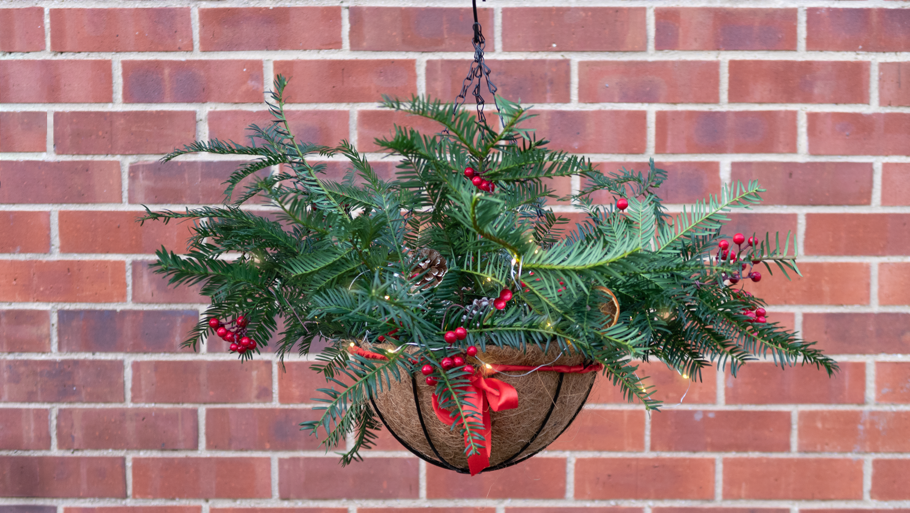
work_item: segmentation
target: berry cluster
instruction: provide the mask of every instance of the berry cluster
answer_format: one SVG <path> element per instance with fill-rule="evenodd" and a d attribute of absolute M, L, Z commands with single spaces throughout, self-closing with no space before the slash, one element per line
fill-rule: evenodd
<path fill-rule="evenodd" d="M 502 289 L 499 298 L 493 301 L 493 305 L 497 310 L 501 310 L 505 309 L 507 302 L 513 298 L 513 292 L 509 289 Z"/>
<path fill-rule="evenodd" d="M 737 250 L 730 250 L 730 243 L 726 240 L 720 240 L 718 244 L 718 251 L 715 260 L 724 262 L 733 263 L 738 261 L 743 252 L 743 244 L 745 243 L 748 248 L 754 246 L 757 242 L 756 237 L 749 237 L 748 241 L 742 233 L 736 233 L 733 237 L 733 241 L 737 246 Z M 742 270 L 731 274 L 723 273 L 723 278 L 731 285 L 735 285 L 744 279 L 750 279 L 754 282 L 759 282 L 762 277 L 760 272 L 752 270 L 754 265 L 760 263 L 760 260 L 752 260 L 747 262 L 743 262 L 741 266 Z"/>
<path fill-rule="evenodd" d="M 231 343 L 229 351 L 241 354 L 256 349 L 258 343 L 246 336 L 248 321 L 245 316 L 241 315 L 234 320 L 226 323 L 214 317 L 209 319 L 208 324 L 210 328 L 214 329 L 216 334 L 225 341 Z"/>
<path fill-rule="evenodd" d="M 765 309 L 760 307 L 753 310 L 743 310 L 741 314 L 748 316 L 749 318 L 747 322 L 765 323 L 768 321 L 766 319 L 767 313 Z"/>
<path fill-rule="evenodd" d="M 471 181 L 476 188 L 480 190 L 492 193 L 495 191 L 495 184 L 483 178 L 471 167 L 467 167 L 464 171 L 464 176 Z"/>
<path fill-rule="evenodd" d="M 465 373 L 474 374 L 474 368 L 471 364 L 466 364 L 464 355 L 458 354 L 445 357 L 439 362 L 444 372 L 454 368 L 461 368 Z M 468 331 L 463 327 L 459 327 L 454 330 L 448 331 L 444 334 L 444 339 L 448 345 L 453 345 L 458 341 L 467 339 Z M 438 383 L 438 378 L 434 377 L 435 368 L 429 364 L 424 364 L 421 369 L 422 374 L 426 376 L 426 383 L 429 385 L 434 385 Z M 477 347 L 472 345 L 465 349 L 465 354 L 469 357 L 473 357 L 477 355 L 478 351 Z"/>

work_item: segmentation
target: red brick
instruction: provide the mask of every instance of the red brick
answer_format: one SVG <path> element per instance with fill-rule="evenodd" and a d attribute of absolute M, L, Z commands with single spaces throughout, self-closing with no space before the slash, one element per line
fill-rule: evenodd
<path fill-rule="evenodd" d="M 112 63 L 107 60 L 9 60 L 0 62 L 0 97 L 6 103 L 100 103 L 112 101 Z"/>
<path fill-rule="evenodd" d="M 795 111 L 728 111 L 724 112 L 712 111 L 658 111 L 656 118 L 656 153 L 792 153 L 796 151 L 797 128 Z"/>
<path fill-rule="evenodd" d="M 893 404 L 906 403 L 910 403 L 910 363 L 898 362 L 876 362 L 876 401 L 880 403 L 888 403 Z"/>
<path fill-rule="evenodd" d="M 4 134 L 0 139 L 0 152 L 44 152 L 46 148 L 47 128 L 47 114 L 43 112 L 0 112 L 0 134 Z"/>
<path fill-rule="evenodd" d="M 425 118 L 387 110 L 360 110 L 357 116 L 357 128 L 358 150 L 364 152 L 383 151 L 373 142 L 377 138 L 391 139 L 395 132 L 394 125 L 413 128 L 425 135 L 435 135 L 443 129 L 442 125 Z"/>
<path fill-rule="evenodd" d="M 418 460 L 414 458 L 366 458 L 361 462 L 342 468 L 334 454 L 328 457 L 308 458 L 291 458 L 279 459 L 279 498 L 287 499 L 417 499 L 419 491 Z"/>
<path fill-rule="evenodd" d="M 714 460 L 707 458 L 636 458 L 578 458 L 575 464 L 575 498 L 585 500 L 641 499 L 648 500 L 673 499 L 712 499 L 714 495 Z"/>
<path fill-rule="evenodd" d="M 129 203 L 148 204 L 217 204 L 225 201 L 225 182 L 231 173 L 243 165 L 243 161 L 216 161 L 212 162 L 196 161 L 172 161 L 167 163 L 157 162 L 144 162 L 131 164 L 129 170 Z M 239 193 L 243 189 L 235 189 Z"/>
<path fill-rule="evenodd" d="M 110 302 L 124 301 L 126 295 L 125 268 L 123 262 L 111 261 L 79 261 L 73 260 L 51 261 L 23 261 L 0 261 L 0 301 L 25 302 Z"/>
<path fill-rule="evenodd" d="M 307 110 L 305 111 L 288 111 L 287 116 L 293 133 L 298 143 L 310 143 L 322 145 L 335 146 L 343 139 L 349 139 L 349 112 L 345 110 L 323 111 Z M 246 130 L 249 125 L 256 124 L 262 127 L 269 126 L 273 117 L 266 111 L 214 111 L 209 114 L 209 129 L 210 137 L 225 140 L 232 140 L 248 144 L 250 132 Z"/>
<path fill-rule="evenodd" d="M 894 233 L 904 233 L 910 230 L 910 215 L 906 214 L 808 214 L 804 249 L 806 254 L 829 255 L 905 255 L 910 253 L 910 243 L 904 238 L 889 237 Z M 834 236 L 829 230 L 838 230 L 840 237 Z"/>
<path fill-rule="evenodd" d="M 49 312 L 42 310 L 0 310 L 0 352 L 50 352 L 50 323 Z"/>
<path fill-rule="evenodd" d="M 583 61 L 579 62 L 579 101 L 591 103 L 615 102 L 626 103 L 717 103 L 719 99 L 719 62 L 702 61 L 676 60 L 672 61 Z"/>
<path fill-rule="evenodd" d="M 421 507 L 420 511 L 430 513 L 495 513 L 496 508 L 491 507 L 487 508 L 479 507 L 466 507 L 461 506 L 457 507 Z M 358 513 L 413 513 L 413 508 L 370 508 L 358 507 Z"/>
<path fill-rule="evenodd" d="M 733 162 L 732 167 L 732 180 L 746 182 L 756 179 L 765 190 L 761 195 L 764 205 L 870 205 L 872 193 L 873 172 L 872 163 L 832 162 Z"/>
<path fill-rule="evenodd" d="M 772 268 L 774 275 L 770 275 L 764 264 L 755 267 L 764 276 L 760 283 L 746 283 L 746 289 L 762 298 L 770 304 L 815 305 L 869 305 L 870 268 L 867 263 L 804 262 L 800 262 L 798 266 L 803 276 L 796 276 L 792 271 L 788 271 L 791 281 L 787 279 L 776 265 Z"/>
<path fill-rule="evenodd" d="M 99 203 L 119 203 L 121 199 L 121 174 L 119 162 L 113 161 L 71 161 L 53 162 L 31 161 L 0 161 L 0 203 L 13 204 L 44 203 L 70 204 Z"/>
<path fill-rule="evenodd" d="M 0 410 L 0 450 L 50 450 L 51 441 L 49 431 L 49 410 L 36 408 L 24 409 L 11 409 L 5 408 Z"/>
<path fill-rule="evenodd" d="M 165 153 L 189 143 L 195 138 L 196 116 L 192 111 L 127 111 L 125 112 L 57 112 L 54 116 L 54 141 L 57 154 L 142 154 Z"/>
<path fill-rule="evenodd" d="M 652 398 L 670 404 L 683 402 L 687 404 L 710 404 L 716 402 L 716 371 L 714 367 L 708 367 L 702 370 L 702 381 L 689 380 L 660 362 L 652 362 L 648 363 L 634 362 L 639 366 L 636 374 L 643 379 L 645 385 L 655 387 L 652 391 Z M 588 400 L 592 404 L 614 403 L 627 404 L 618 385 L 613 385 L 610 376 L 597 378 Z"/>
<path fill-rule="evenodd" d="M 46 212 L 18 211 L 0 211 L 0 253 L 47 253 L 50 248 L 50 214 Z"/>
<path fill-rule="evenodd" d="M 45 50 L 44 9 L 40 7 L 28 7 L 26 8 L 8 8 L 0 10 L 0 52 L 27 52 Z"/>
<path fill-rule="evenodd" d="M 659 7 L 655 9 L 656 27 L 655 44 L 657 50 L 797 50 L 797 9 L 719 8 L 702 7 L 696 8 Z"/>
<path fill-rule="evenodd" d="M 57 509 L 57 506 L 37 505 L 11 505 L 3 507 L 3 513 L 56 513 Z"/>
<path fill-rule="evenodd" d="M 420 8 L 352 6 L 349 10 L 350 24 L 350 39 L 351 49 L 357 51 L 375 51 L 460 52 L 471 51 L 471 45 L 473 17 L 471 8 L 446 8 L 430 7 Z M 486 45 L 486 52 L 495 50 L 494 34 L 493 10 L 480 8 L 478 12 L 478 19 L 482 26 Z"/>
<path fill-rule="evenodd" d="M 348 513 L 348 508 L 319 508 L 315 507 L 309 508 L 296 507 L 290 508 L 275 508 L 271 507 L 257 508 L 237 507 L 239 508 L 217 508 L 213 507 L 209 510 L 213 513 Z M 357 508 L 361 511 L 369 511 L 362 508 Z"/>
<path fill-rule="evenodd" d="M 785 452 L 790 450 L 790 412 L 759 411 L 665 410 L 651 416 L 651 449 L 655 451 L 706 452 Z"/>
<path fill-rule="evenodd" d="M 189 8 L 51 8 L 50 12 L 51 38 L 51 50 L 58 52 L 133 52 L 192 51 L 192 32 Z"/>
<path fill-rule="evenodd" d="M 179 345 L 197 324 L 199 317 L 197 310 L 156 310 L 152 311 L 134 310 L 60 310 L 58 314 L 59 344 L 61 352 L 100 352 L 155 353 L 176 352 L 180 350 Z"/>
<path fill-rule="evenodd" d="M 799 416 L 799 452 L 910 452 L 910 412 L 903 412 L 847 410 L 843 411 L 800 411 Z"/>
<path fill-rule="evenodd" d="M 123 401 L 123 363 L 118 361 L 64 360 L 59 361 L 41 360 L 8 360 L 0 363 L 0 401 L 9 402 L 79 402 L 96 403 L 119 402 Z"/>
<path fill-rule="evenodd" d="M 342 45 L 341 30 L 341 7 L 270 7 L 248 8 L 203 8 L 199 10 L 200 36 L 200 46 L 202 51 L 272 50 L 309 50 L 340 49 Z"/>
<path fill-rule="evenodd" d="M 809 365 L 790 367 L 784 370 L 770 362 L 749 362 L 740 369 L 735 378 L 729 375 L 725 376 L 725 399 L 728 404 L 862 404 L 864 400 L 865 376 L 865 365 L 861 362 L 839 362 L 840 369 L 834 376 L 829 378 L 826 372 Z"/>
<path fill-rule="evenodd" d="M 645 51 L 647 47 L 646 12 L 644 8 L 588 7 L 581 8 L 563 7 L 523 7 L 519 8 L 506 8 L 502 10 L 503 46 L 505 51 L 533 51 L 554 52 L 577 51 Z"/>
<path fill-rule="evenodd" d="M 788 513 L 791 511 L 787 508 L 715 508 L 711 507 L 711 513 Z M 703 513 L 707 508 L 697 507 L 688 508 L 683 507 L 660 507 L 651 509 L 653 513 Z M 813 510 L 814 513 L 822 510 Z M 849 510 L 838 510 L 838 512 L 843 511 Z"/>
<path fill-rule="evenodd" d="M 148 261 L 133 261 L 132 266 L 132 278 L 133 302 L 140 303 L 179 303 L 208 304 L 210 300 L 199 293 L 201 285 L 183 286 L 169 286 L 167 276 L 154 273 Z"/>
<path fill-rule="evenodd" d="M 869 104 L 869 63 L 857 61 L 780 61 L 758 60 L 734 60 L 729 62 L 729 101 L 737 103 L 814 103 Z"/>
<path fill-rule="evenodd" d="M 582 506 L 577 509 L 569 507 L 520 507 L 516 508 L 512 507 L 505 508 L 506 513 L 571 513 L 577 511 L 587 513 L 642 513 L 643 508 L 615 507 L 604 507 Z"/>
<path fill-rule="evenodd" d="M 132 407 L 95 409 L 83 408 L 64 408 L 59 411 L 57 421 L 57 439 L 59 449 L 131 450 L 153 450 L 196 449 L 198 436 L 198 413 L 193 409 L 141 408 Z"/>
<path fill-rule="evenodd" d="M 357 60 L 306 60 L 278 61 L 274 63 L 275 74 L 292 77 L 286 90 L 286 97 L 289 102 L 300 103 L 315 103 L 376 102 L 381 101 L 383 95 L 407 99 L 417 93 L 416 62 L 409 59 Z"/>
<path fill-rule="evenodd" d="M 881 204 L 887 206 L 905 206 L 910 205 L 910 164 L 906 163 L 884 163 L 882 173 L 882 189 Z"/>
<path fill-rule="evenodd" d="M 231 361 L 138 361 L 132 363 L 133 378 L 131 395 L 134 402 L 145 403 L 228 403 L 269 402 L 272 396 L 271 387 L 271 366 L 268 361 L 253 361 L 241 364 Z"/>
<path fill-rule="evenodd" d="M 806 46 L 809 51 L 813 50 L 879 52 L 893 52 L 910 50 L 910 12 L 902 9 L 821 8 L 808 8 L 807 13 L 807 37 Z"/>
<path fill-rule="evenodd" d="M 908 488 L 906 478 L 910 473 L 910 459 L 877 459 L 872 462 L 872 479 L 871 498 L 874 500 L 905 500 L 910 498 L 910 488 Z"/>
<path fill-rule="evenodd" d="M 520 464 L 493 472 L 479 474 L 473 477 L 466 474 L 457 474 L 433 465 L 427 465 L 426 478 L 427 498 L 490 499 L 515 498 L 520 499 L 559 499 L 565 497 L 566 479 L 566 460 L 562 458 L 542 458 L 538 457 L 527 460 Z"/>
<path fill-rule="evenodd" d="M 644 412 L 632 410 L 597 410 L 587 409 L 581 411 L 567 430 L 552 444 L 547 449 L 552 450 L 571 450 L 625 452 L 644 451 L 644 439 L 645 423 Z M 604 436 L 604 426 L 609 428 L 609 436 Z"/>
<path fill-rule="evenodd" d="M 860 459 L 820 458 L 725 458 L 723 470 L 723 499 L 786 500 L 835 500 L 862 499 L 863 463 Z"/>
<path fill-rule="evenodd" d="M 895 62 L 879 63 L 879 104 L 883 106 L 910 106 L 910 86 L 905 87 L 903 84 L 910 84 L 910 63 Z"/>
<path fill-rule="evenodd" d="M 525 104 L 534 103 L 568 103 L 570 99 L 570 61 L 563 59 L 523 59 L 519 60 L 492 60 L 486 61 L 492 70 L 491 77 L 498 89 L 497 95 L 508 100 Z M 464 77 L 472 65 L 470 60 L 428 60 L 426 67 L 427 96 L 447 102 L 453 102 L 462 89 Z M 484 83 L 482 87 L 484 98 L 490 105 L 491 112 L 495 109 L 492 98 L 489 94 Z M 466 104 L 475 104 L 471 90 L 464 100 Z"/>
<path fill-rule="evenodd" d="M 812 513 L 910 513 L 910 509 L 894 509 L 890 508 L 884 509 L 868 509 L 864 508 L 860 509 L 843 509 L 839 508 L 835 509 L 816 509 L 812 508 Z M 784 513 L 785 513 L 790 510 L 785 510 Z"/>
<path fill-rule="evenodd" d="M 113 506 L 102 506 L 100 507 L 65 507 L 63 511 L 66 513 L 201 513 L 201 506 L 125 506 L 121 507 Z"/>
<path fill-rule="evenodd" d="M 227 498 L 231 499 L 244 498 L 271 498 L 270 458 L 212 457 L 206 457 L 134 457 L 132 467 L 133 498 Z"/>
<path fill-rule="evenodd" d="M 312 370 L 312 364 L 305 362 L 285 362 L 285 371 L 279 370 L 278 380 L 279 394 L 279 403 L 316 403 L 313 399 L 321 395 L 316 389 L 321 388 L 328 388 L 331 383 L 327 383 L 323 375 Z"/>
<path fill-rule="evenodd" d="M 187 240 L 192 233 L 192 225 L 188 223 L 176 223 L 148 222 L 141 225 L 137 220 L 145 212 L 133 211 L 106 212 L 102 211 L 61 211 L 59 215 L 60 247 L 61 252 L 70 253 L 153 253 L 163 246 L 174 251 L 185 251 Z"/>
<path fill-rule="evenodd" d="M 659 195 L 665 204 L 692 203 L 706 198 L 708 194 L 717 194 L 720 189 L 719 162 L 656 162 L 654 167 L 667 171 L 668 175 L 660 190 Z M 593 164 L 604 174 L 616 173 L 622 168 L 642 172 L 647 176 L 650 165 L 646 162 L 594 162 Z M 610 204 L 615 202 L 615 198 L 605 191 L 596 191 L 589 196 L 595 204 Z M 589 185 L 583 180 L 580 187 L 584 188 Z"/>
<path fill-rule="evenodd" d="M 910 264 L 906 263 L 881 263 L 879 266 L 879 302 L 883 305 L 896 305 L 901 306 L 910 304 Z"/>
<path fill-rule="evenodd" d="M 320 439 L 300 430 L 299 423 L 318 419 L 321 413 L 309 409 L 299 408 L 288 409 L 236 408 L 207 408 L 206 413 L 206 431 L 207 449 L 212 450 L 241 450 L 282 451 L 320 450 Z"/>
<path fill-rule="evenodd" d="M 880 113 L 868 114 L 839 112 L 841 113 L 808 113 L 809 150 L 811 154 L 822 155 L 905 155 L 907 151 L 907 141 L 910 136 L 910 113 Z"/>
<path fill-rule="evenodd" d="M 128 103 L 192 103 L 213 102 L 236 103 L 260 103 L 263 99 L 263 69 L 262 62 L 258 60 L 127 60 L 122 62 L 123 74 L 123 100 Z"/>
<path fill-rule="evenodd" d="M 115 498 L 126 498 L 125 462 L 123 457 L 68 457 L 0 456 L 0 496 L 6 497 Z"/>
<path fill-rule="evenodd" d="M 898 313 L 804 313 L 802 334 L 809 340 L 818 341 L 818 348 L 829 354 L 910 354 L 910 314 Z"/>
<path fill-rule="evenodd" d="M 643 153 L 646 148 L 646 113 L 642 111 L 558 111 L 537 110 L 536 116 L 523 125 L 527 128 L 536 129 L 536 136 L 550 141 L 549 148 L 556 150 L 562 150 L 574 153 Z"/>

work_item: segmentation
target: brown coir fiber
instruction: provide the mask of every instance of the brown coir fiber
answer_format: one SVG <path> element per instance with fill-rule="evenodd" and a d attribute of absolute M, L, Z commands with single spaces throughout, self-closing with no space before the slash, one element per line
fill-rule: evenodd
<path fill-rule="evenodd" d="M 552 443 L 569 425 L 583 405 L 593 385 L 597 373 L 564 373 L 535 371 L 498 373 L 491 376 L 515 387 L 519 400 L 518 408 L 499 412 L 491 411 L 492 447 L 489 471 L 503 464 L 510 465 L 533 455 Z M 388 429 L 410 450 L 427 461 L 466 472 L 468 467 L 463 435 L 442 423 L 436 416 L 432 407 L 433 388 L 420 376 L 415 380 L 403 375 L 401 380 L 392 382 L 374 397 L 374 403 Z M 535 366 L 548 364 L 559 365 L 582 365 L 585 358 L 574 354 L 560 354 L 560 349 L 554 346 L 546 354 L 536 346 L 522 350 L 490 346 L 475 358 L 467 358 L 468 362 L 480 370 L 484 363 Z M 418 413 L 422 416 L 428 439 L 422 427 Z M 414 386 L 416 382 L 417 398 L 415 405 Z M 546 419 L 551 404 L 554 409 Z M 556 392 L 561 375 L 562 384 Z"/>

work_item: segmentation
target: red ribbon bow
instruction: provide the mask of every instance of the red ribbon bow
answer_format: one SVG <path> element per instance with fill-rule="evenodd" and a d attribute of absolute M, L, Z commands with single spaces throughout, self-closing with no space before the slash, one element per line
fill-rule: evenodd
<path fill-rule="evenodd" d="M 490 410 L 499 411 L 518 408 L 518 395 L 516 389 L 503 381 L 493 378 L 486 378 L 476 373 L 470 378 L 471 386 L 467 391 L 466 398 L 465 410 L 482 418 L 484 444 L 479 453 L 468 457 L 469 470 L 472 477 L 489 466 L 489 459 L 491 454 L 492 434 Z M 453 425 L 456 421 L 448 410 L 441 408 L 436 394 L 434 392 L 432 399 L 434 412 L 441 422 L 449 426 Z M 469 443 L 467 429 L 465 435 L 466 448 Z"/>

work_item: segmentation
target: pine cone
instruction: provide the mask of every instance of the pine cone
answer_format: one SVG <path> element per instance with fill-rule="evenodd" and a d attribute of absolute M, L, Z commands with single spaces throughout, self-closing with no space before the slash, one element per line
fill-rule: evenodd
<path fill-rule="evenodd" d="M 420 278 L 416 285 L 420 289 L 426 289 L 433 288 L 439 285 L 448 270 L 446 260 L 438 251 L 428 248 L 423 248 L 418 252 L 420 259 L 416 265 L 412 270 L 412 276 Z"/>
<path fill-rule="evenodd" d="M 492 300 L 488 298 L 477 298 L 470 305 L 466 306 L 466 313 L 462 317 L 462 321 L 465 322 L 470 320 L 480 315 L 486 314 L 492 306 Z"/>

